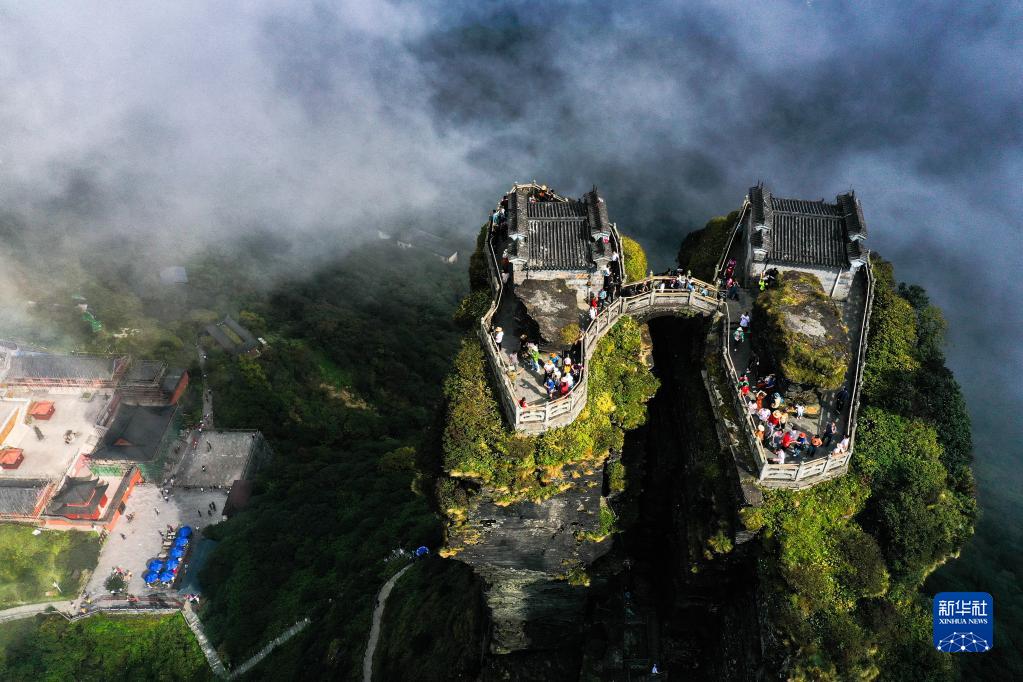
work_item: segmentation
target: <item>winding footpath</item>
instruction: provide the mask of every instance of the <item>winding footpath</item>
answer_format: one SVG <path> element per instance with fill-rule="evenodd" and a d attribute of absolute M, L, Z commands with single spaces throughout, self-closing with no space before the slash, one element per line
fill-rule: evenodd
<path fill-rule="evenodd" d="M 377 594 L 376 605 L 372 620 L 372 625 L 363 663 L 363 682 L 372 682 L 372 666 L 375 651 L 379 637 L 381 624 L 385 603 L 398 579 L 412 566 L 408 564 L 386 582 Z"/>

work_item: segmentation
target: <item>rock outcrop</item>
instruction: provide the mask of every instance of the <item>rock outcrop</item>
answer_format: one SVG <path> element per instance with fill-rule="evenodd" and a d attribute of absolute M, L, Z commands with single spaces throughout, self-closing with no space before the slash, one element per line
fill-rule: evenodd
<path fill-rule="evenodd" d="M 493 653 L 509 653 L 514 651 L 563 647 L 578 635 L 585 599 L 586 567 L 609 550 L 612 541 L 603 537 L 600 519 L 603 465 L 588 462 L 564 468 L 562 492 L 542 501 L 527 500 L 506 505 L 496 504 L 492 495 L 484 488 L 467 504 L 466 517 L 448 537 L 450 552 L 473 568 L 485 583 L 485 595 L 492 621 L 490 648 Z"/>

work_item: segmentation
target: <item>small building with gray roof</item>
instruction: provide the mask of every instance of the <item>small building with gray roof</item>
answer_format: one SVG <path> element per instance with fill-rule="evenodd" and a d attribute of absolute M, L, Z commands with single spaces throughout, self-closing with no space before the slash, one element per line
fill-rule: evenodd
<path fill-rule="evenodd" d="M 748 196 L 749 205 L 744 226 L 745 256 L 744 269 L 747 275 L 747 286 L 752 286 L 765 272 L 795 270 L 814 274 L 832 298 L 843 301 L 847 298 L 856 273 L 866 262 L 867 250 L 862 243 L 867 236 L 867 230 L 860 202 L 852 191 L 837 196 L 835 203 L 775 197 L 763 183 L 750 188 Z"/>

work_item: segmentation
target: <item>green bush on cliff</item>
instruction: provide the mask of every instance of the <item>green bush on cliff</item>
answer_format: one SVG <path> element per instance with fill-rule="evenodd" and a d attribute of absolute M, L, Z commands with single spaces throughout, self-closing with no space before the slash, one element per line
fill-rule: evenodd
<path fill-rule="evenodd" d="M 482 349 L 473 337 L 463 341 L 461 349 L 455 357 L 453 370 L 444 383 L 444 394 L 448 401 L 447 419 L 443 435 L 445 459 L 445 468 L 457 474 L 463 472 L 487 479 L 487 474 L 499 469 L 498 456 L 507 450 L 499 408 L 488 383 L 487 369 Z"/>
<path fill-rule="evenodd" d="M 648 273 L 648 260 L 644 248 L 635 240 L 626 236 L 621 237 L 623 254 L 625 266 L 625 273 L 627 281 L 635 281 L 644 279 Z"/>
<path fill-rule="evenodd" d="M 739 215 L 739 211 L 734 211 L 725 216 L 713 217 L 702 229 L 689 233 L 682 242 L 677 260 L 681 268 L 691 271 L 693 276 L 706 281 L 710 281 L 714 275 L 715 268 L 727 243 L 732 229 Z"/>
<path fill-rule="evenodd" d="M 455 321 L 468 327 L 477 324 L 482 316 L 486 313 L 490 306 L 492 301 L 491 295 L 489 289 L 482 289 L 472 291 L 463 298 L 453 316 Z"/>
<path fill-rule="evenodd" d="M 626 472 L 624 464 L 620 460 L 616 460 L 607 464 L 608 488 L 613 493 L 618 493 L 624 491 L 626 486 Z"/>
<path fill-rule="evenodd" d="M 489 233 L 488 225 L 484 224 L 481 228 L 476 240 L 476 247 L 469 260 L 469 277 L 470 289 L 473 291 L 482 290 L 489 291 L 490 274 L 486 259 L 488 257 L 487 250 L 487 241 Z"/>
<path fill-rule="evenodd" d="M 817 277 L 807 273 L 790 271 L 781 273 L 776 285 L 756 298 L 755 317 L 764 334 L 763 341 L 785 377 L 794 382 L 829 389 L 837 389 L 842 385 L 850 360 L 848 331 L 842 321 L 838 306 L 824 291 Z"/>

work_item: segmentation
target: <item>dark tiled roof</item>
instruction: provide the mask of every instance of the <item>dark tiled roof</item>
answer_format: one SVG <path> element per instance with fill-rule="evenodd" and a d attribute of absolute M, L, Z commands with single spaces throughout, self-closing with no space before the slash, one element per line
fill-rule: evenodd
<path fill-rule="evenodd" d="M 589 192 L 584 196 L 586 207 L 591 237 L 602 233 L 603 235 L 610 234 L 610 223 L 607 210 L 606 203 L 598 194 L 596 188 Z"/>
<path fill-rule="evenodd" d="M 847 265 L 844 235 L 840 219 L 818 215 L 812 215 L 775 212 L 771 237 L 772 242 L 768 257 L 769 262 L 840 267 Z"/>
<path fill-rule="evenodd" d="M 861 204 L 852 191 L 851 192 L 837 196 L 838 202 L 845 220 L 848 233 L 850 239 L 863 238 L 867 238 L 867 228 L 863 216 Z"/>
<path fill-rule="evenodd" d="M 257 347 L 258 343 L 253 335 L 230 317 L 226 317 L 222 322 L 208 325 L 205 331 L 212 338 L 226 351 L 236 354 L 245 353 Z M 225 332 L 225 328 L 236 335 L 240 339 L 240 343 L 236 342 Z"/>
<path fill-rule="evenodd" d="M 528 224 L 528 198 L 529 192 L 528 188 L 523 187 L 519 187 L 508 196 L 509 200 L 508 218 L 510 222 L 509 229 L 510 233 L 524 233 Z"/>
<path fill-rule="evenodd" d="M 122 404 L 119 409 L 112 425 L 104 436 L 101 444 L 93 455 L 96 460 L 111 460 L 149 461 L 154 458 L 176 410 L 174 406 L 154 407 Z M 122 440 L 125 444 L 117 445 Z"/>
<path fill-rule="evenodd" d="M 508 195 L 509 233 L 516 238 L 508 253 L 518 262 L 525 261 L 526 268 L 532 270 L 565 270 L 569 271 L 590 270 L 594 265 L 594 260 L 608 257 L 607 249 L 594 240 L 610 233 L 611 228 L 606 205 L 595 188 L 578 200 L 565 200 L 552 193 L 556 200 L 530 202 L 529 197 L 535 185 L 518 186 Z"/>
<path fill-rule="evenodd" d="M 249 331 L 234 320 L 229 315 L 222 323 L 229 328 L 242 339 L 244 345 L 254 347 L 256 344 L 256 339 Z"/>
<path fill-rule="evenodd" d="M 44 480 L 28 479 L 9 479 L 0 481 L 0 514 L 18 515 L 27 516 L 32 514 L 49 482 Z"/>
<path fill-rule="evenodd" d="M 141 361 L 133 364 L 124 379 L 129 382 L 137 382 L 150 383 L 159 379 L 164 370 L 164 364 L 156 361 Z"/>
<path fill-rule="evenodd" d="M 81 478 L 68 477 L 64 486 L 53 498 L 47 508 L 47 513 L 53 515 L 91 515 L 99 508 L 102 498 L 109 486 L 108 484 L 97 479 L 85 477 Z"/>
<path fill-rule="evenodd" d="M 586 219 L 587 213 L 587 206 L 583 202 L 575 201 L 551 201 L 547 202 L 541 202 L 527 203 L 527 218 L 548 219 L 573 219 L 581 221 Z"/>
<path fill-rule="evenodd" d="M 809 216 L 826 216 L 837 217 L 841 215 L 837 205 L 827 204 L 823 200 L 815 201 L 781 198 L 769 195 L 770 203 L 772 211 L 776 213 L 779 212 L 802 214 Z"/>
<path fill-rule="evenodd" d="M 63 488 L 52 498 L 52 503 L 56 505 L 82 506 L 90 502 L 93 498 L 97 489 L 108 487 L 97 479 L 89 477 L 68 477 Z"/>
<path fill-rule="evenodd" d="M 218 324 L 209 324 L 206 329 L 206 333 L 223 348 L 227 350 L 232 350 L 235 344 L 232 341 L 220 328 Z"/>
<path fill-rule="evenodd" d="M 527 232 L 528 260 L 528 268 L 536 270 L 588 270 L 591 262 L 588 235 L 583 234 L 584 224 L 576 220 L 530 220 Z"/>
<path fill-rule="evenodd" d="M 858 240 L 851 240 L 846 245 L 846 251 L 848 260 L 851 261 L 863 258 L 864 250 Z"/>
<path fill-rule="evenodd" d="M 167 393 L 173 393 L 177 387 L 186 371 L 182 368 L 170 368 L 167 372 L 161 385 L 161 390 Z"/>
<path fill-rule="evenodd" d="M 768 201 L 764 201 L 764 187 L 761 183 L 753 187 L 750 187 L 750 217 L 754 225 L 766 225 L 767 217 L 765 213 Z"/>
<path fill-rule="evenodd" d="M 751 226 L 763 225 L 768 229 L 750 234 L 750 243 L 755 249 L 766 251 L 766 261 L 770 263 L 839 268 L 849 267 L 850 260 L 862 257 L 864 249 L 851 240 L 866 237 L 866 230 L 858 200 L 851 193 L 838 196 L 835 203 L 776 197 L 761 184 L 750 188 Z"/>
<path fill-rule="evenodd" d="M 9 379 L 46 379 L 111 380 L 115 372 L 115 359 L 110 357 L 90 356 L 67 356 L 43 354 L 18 354 L 13 357 L 10 371 L 7 375 Z"/>

